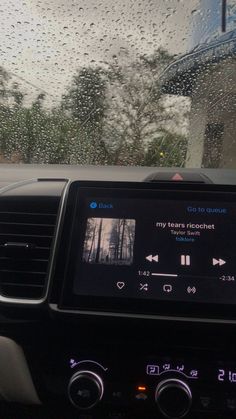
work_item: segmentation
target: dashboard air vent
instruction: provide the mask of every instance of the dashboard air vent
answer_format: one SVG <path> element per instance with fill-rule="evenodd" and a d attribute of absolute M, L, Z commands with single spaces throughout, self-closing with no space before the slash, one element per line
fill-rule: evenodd
<path fill-rule="evenodd" d="M 49 264 L 59 204 L 59 197 L 31 196 L 24 196 L 18 197 L 16 196 L 0 197 L 0 294 L 5 297 L 19 299 L 36 300 L 40 299 L 44 296 L 47 283 Z"/>

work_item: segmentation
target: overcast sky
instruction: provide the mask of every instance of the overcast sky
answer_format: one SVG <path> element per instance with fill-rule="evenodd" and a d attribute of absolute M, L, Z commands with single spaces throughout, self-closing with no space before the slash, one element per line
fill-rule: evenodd
<path fill-rule="evenodd" d="M 0 28 L 1 38 L 0 55 L 1 59 L 0 64 L 7 70 L 24 79 L 36 87 L 31 87 L 22 81 L 21 87 L 28 93 L 29 98 L 43 90 L 50 94 L 50 102 L 58 102 L 61 95 L 69 84 L 76 69 L 84 65 L 93 65 L 112 60 L 115 55 L 121 60 L 125 58 L 124 49 L 129 52 L 130 59 L 134 59 L 137 55 L 153 53 L 160 45 L 175 54 L 182 54 L 189 48 L 192 29 L 192 18 L 200 0 L 47 0 L 0 0 Z"/>

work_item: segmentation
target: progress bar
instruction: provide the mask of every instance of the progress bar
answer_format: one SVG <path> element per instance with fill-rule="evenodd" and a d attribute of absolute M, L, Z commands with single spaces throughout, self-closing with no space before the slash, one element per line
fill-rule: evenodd
<path fill-rule="evenodd" d="M 178 275 L 176 274 L 172 274 L 158 273 L 151 273 L 152 276 L 156 276 L 169 277 L 178 277 Z"/>

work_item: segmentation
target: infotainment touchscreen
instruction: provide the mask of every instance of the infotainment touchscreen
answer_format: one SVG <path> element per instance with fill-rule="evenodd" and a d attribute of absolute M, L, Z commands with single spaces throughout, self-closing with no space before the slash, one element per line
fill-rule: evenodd
<path fill-rule="evenodd" d="M 126 301 L 127 307 L 137 307 L 139 302 L 148 301 L 158 310 L 158 304 L 165 301 L 183 303 L 236 304 L 236 198 L 234 192 L 219 191 L 214 187 L 189 187 L 144 186 L 140 184 L 119 187 L 105 186 L 85 186 L 80 183 L 74 191 L 75 197 L 70 247 L 68 256 L 67 279 L 65 289 L 66 300 L 75 305 L 77 301 L 88 306 L 96 301 L 101 303 L 105 310 L 107 301 L 109 307 L 115 307 L 118 301 Z"/>

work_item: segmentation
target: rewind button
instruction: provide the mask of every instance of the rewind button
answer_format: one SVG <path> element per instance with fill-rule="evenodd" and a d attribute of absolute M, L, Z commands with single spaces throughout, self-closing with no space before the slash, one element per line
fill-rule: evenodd
<path fill-rule="evenodd" d="M 151 255 L 146 256 L 146 260 L 148 260 L 150 262 L 157 262 L 155 263 L 159 262 L 159 255 L 154 255 L 154 257 L 151 253 Z"/>

